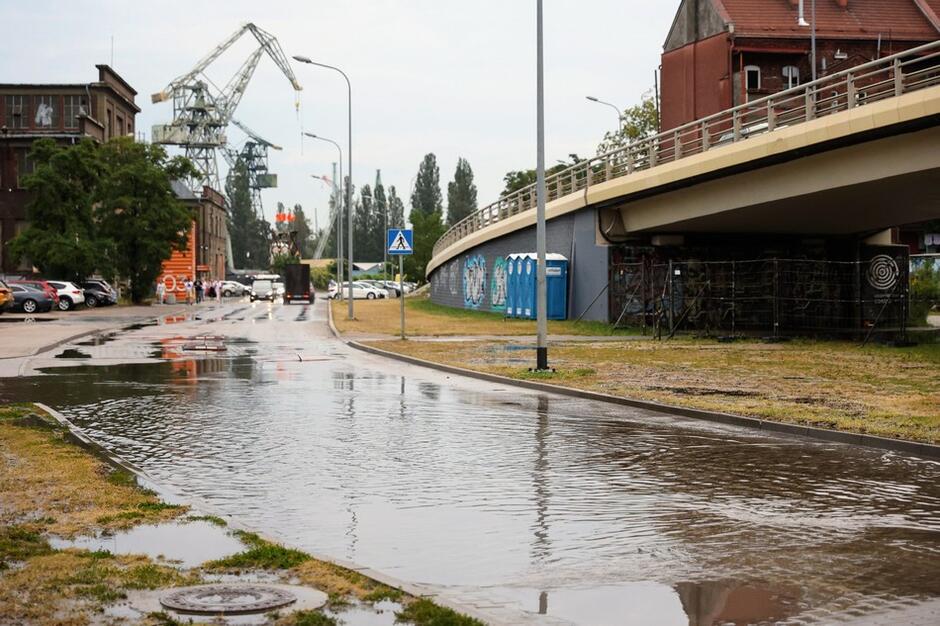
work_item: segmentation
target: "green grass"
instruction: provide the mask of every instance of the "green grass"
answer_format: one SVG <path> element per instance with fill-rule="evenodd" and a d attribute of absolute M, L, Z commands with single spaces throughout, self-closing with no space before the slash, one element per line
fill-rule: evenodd
<path fill-rule="evenodd" d="M 396 622 L 409 622 L 417 626 L 485 626 L 479 620 L 462 615 L 448 608 L 438 606 L 428 599 L 420 599 L 411 603 L 396 615 Z"/>
<path fill-rule="evenodd" d="M 203 566 L 208 569 L 254 569 L 283 570 L 290 569 L 312 558 L 302 551 L 283 547 L 264 540 L 254 533 L 238 531 L 234 534 L 248 547 L 246 551 L 221 559 L 207 563 Z"/>
<path fill-rule="evenodd" d="M 199 515 L 195 516 L 190 516 L 186 518 L 186 522 L 192 522 L 203 521 L 219 527 L 227 527 L 227 522 L 222 518 L 217 516 L 211 515 Z"/>
<path fill-rule="evenodd" d="M 51 549 L 48 543 L 39 533 L 21 526 L 6 526 L 0 528 L 0 570 L 7 569 L 12 562 L 23 561 L 32 557 L 51 553 Z"/>
<path fill-rule="evenodd" d="M 14 404 L 7 404 L 0 407 L 0 420 L 14 420 L 19 419 L 36 414 L 36 408 L 30 403 L 16 403 Z"/>
<path fill-rule="evenodd" d="M 115 469 L 109 473 L 107 477 L 108 482 L 115 485 L 130 487 L 137 487 L 138 485 L 135 475 L 130 471 L 123 469 Z"/>
<path fill-rule="evenodd" d="M 291 621 L 287 622 L 292 626 L 335 626 L 339 623 L 336 619 L 315 611 L 299 611 L 291 615 Z"/>
<path fill-rule="evenodd" d="M 400 601 L 404 595 L 402 591 L 385 585 L 380 585 L 362 598 L 364 601 L 372 603 L 384 601 Z"/>

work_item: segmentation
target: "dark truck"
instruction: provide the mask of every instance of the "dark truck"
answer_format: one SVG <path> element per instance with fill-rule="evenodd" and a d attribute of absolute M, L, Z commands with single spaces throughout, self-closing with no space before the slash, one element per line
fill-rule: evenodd
<path fill-rule="evenodd" d="M 284 293 L 283 297 L 285 305 L 295 301 L 301 301 L 309 303 L 314 303 L 314 294 L 310 279 L 310 266 L 302 264 L 289 264 L 284 267 Z"/>

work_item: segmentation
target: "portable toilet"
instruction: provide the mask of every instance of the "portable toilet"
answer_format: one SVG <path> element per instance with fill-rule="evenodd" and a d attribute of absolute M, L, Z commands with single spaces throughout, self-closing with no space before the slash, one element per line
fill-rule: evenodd
<path fill-rule="evenodd" d="M 562 320 L 567 319 L 568 266 L 569 262 L 567 258 L 559 254 L 546 254 L 546 261 L 547 319 L 556 320 Z"/>
<path fill-rule="evenodd" d="M 511 318 L 515 316 L 514 310 L 516 299 L 515 279 L 517 275 L 515 265 L 517 254 L 511 254 L 506 257 L 506 269 L 507 273 L 506 284 L 506 302 L 505 315 Z"/>
<path fill-rule="evenodd" d="M 526 298 L 524 289 L 525 285 L 524 267 L 525 255 L 521 254 L 516 255 L 515 300 L 515 313 L 514 317 L 519 318 L 524 317 L 525 300 Z"/>
<path fill-rule="evenodd" d="M 537 282 L 536 277 L 537 257 L 533 254 L 524 254 L 523 301 L 523 310 L 522 317 L 526 319 L 536 319 L 536 290 Z"/>

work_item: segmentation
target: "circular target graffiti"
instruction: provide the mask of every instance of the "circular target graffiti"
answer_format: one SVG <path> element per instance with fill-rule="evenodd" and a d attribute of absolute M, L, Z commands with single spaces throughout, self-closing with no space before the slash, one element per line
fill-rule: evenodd
<path fill-rule="evenodd" d="M 896 284 L 900 275 L 899 267 L 893 258 L 883 254 L 875 256 L 871 259 L 867 277 L 869 284 L 874 288 L 880 290 L 888 290 L 893 288 Z"/>

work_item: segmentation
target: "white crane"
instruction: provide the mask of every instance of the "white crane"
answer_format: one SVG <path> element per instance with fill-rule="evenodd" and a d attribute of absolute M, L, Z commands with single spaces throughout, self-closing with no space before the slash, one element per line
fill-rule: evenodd
<path fill-rule="evenodd" d="M 276 38 L 253 24 L 248 22 L 202 59 L 189 71 L 170 82 L 164 90 L 152 95 L 152 103 L 158 103 L 173 99 L 173 121 L 169 124 L 153 126 L 153 143 L 184 146 L 186 156 L 190 158 L 199 170 L 202 178 L 193 182 L 197 188 L 204 184 L 221 191 L 215 152 L 226 144 L 225 131 L 263 54 L 267 53 L 290 81 L 295 91 L 302 90 Z M 247 59 L 236 73 L 220 91 L 204 73 L 205 69 L 247 32 L 251 32 L 260 45 Z"/>

